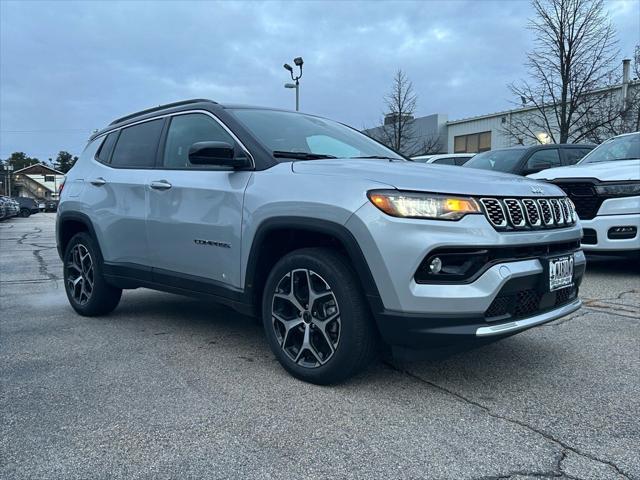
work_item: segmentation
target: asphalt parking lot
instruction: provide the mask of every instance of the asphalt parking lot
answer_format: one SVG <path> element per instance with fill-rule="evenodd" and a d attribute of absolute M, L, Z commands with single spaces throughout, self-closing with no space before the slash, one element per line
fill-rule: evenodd
<path fill-rule="evenodd" d="M 440 360 L 423 361 L 401 367 L 381 361 L 347 384 L 323 388 L 296 381 L 280 368 L 266 345 L 261 328 L 249 319 L 218 305 L 142 289 L 125 292 L 119 308 L 106 318 L 81 318 L 69 307 L 63 290 L 61 264 L 55 249 L 53 213 L 0 222 L 0 324 L 1 402 L 0 478 L 349 478 L 427 478 L 431 479 L 546 478 L 612 479 L 640 477 L 640 278 L 635 265 L 625 260 L 591 261 L 581 295 L 585 305 L 577 314 L 483 348 Z"/>

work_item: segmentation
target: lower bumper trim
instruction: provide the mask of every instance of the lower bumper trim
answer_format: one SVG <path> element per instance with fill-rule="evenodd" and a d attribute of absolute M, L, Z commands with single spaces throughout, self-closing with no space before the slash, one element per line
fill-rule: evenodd
<path fill-rule="evenodd" d="M 528 328 L 555 320 L 574 312 L 580 308 L 581 304 L 581 300 L 577 299 L 572 302 L 556 309 L 528 318 L 501 324 L 494 325 L 478 328 L 474 334 L 478 337 L 485 337 L 495 335 L 502 335 L 506 333 L 513 332 Z"/>

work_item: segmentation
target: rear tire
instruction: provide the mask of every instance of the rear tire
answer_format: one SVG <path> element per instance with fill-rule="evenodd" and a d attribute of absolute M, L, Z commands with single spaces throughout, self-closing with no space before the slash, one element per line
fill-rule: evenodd
<path fill-rule="evenodd" d="M 31 214 L 31 212 L 30 210 L 26 208 L 22 208 L 19 213 L 19 216 L 24 218 L 28 218 Z"/>
<path fill-rule="evenodd" d="M 98 316 L 108 314 L 116 308 L 121 298 L 122 290 L 108 284 L 103 277 L 103 264 L 101 254 L 96 242 L 88 233 L 82 232 L 72 237 L 66 248 L 63 265 L 65 290 L 70 303 L 76 312 L 84 316 Z"/>
<path fill-rule="evenodd" d="M 328 248 L 307 248 L 288 253 L 274 266 L 266 282 L 262 304 L 263 324 L 270 347 L 281 365 L 294 377 L 312 383 L 324 385 L 339 382 L 353 376 L 371 363 L 377 352 L 377 332 L 357 276 L 344 256 Z"/>

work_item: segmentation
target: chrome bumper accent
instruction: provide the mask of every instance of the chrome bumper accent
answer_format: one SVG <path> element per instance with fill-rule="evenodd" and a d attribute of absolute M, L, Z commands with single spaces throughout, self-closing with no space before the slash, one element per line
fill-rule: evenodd
<path fill-rule="evenodd" d="M 476 336 L 481 337 L 502 334 L 527 328 L 552 321 L 567 315 L 579 309 L 582 303 L 580 299 L 577 299 L 572 302 L 557 309 L 524 319 L 485 327 L 481 327 L 476 330 Z"/>

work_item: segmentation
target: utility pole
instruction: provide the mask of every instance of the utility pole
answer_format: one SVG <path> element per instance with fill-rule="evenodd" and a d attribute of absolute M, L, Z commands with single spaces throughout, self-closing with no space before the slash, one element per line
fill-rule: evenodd
<path fill-rule="evenodd" d="M 299 67 L 299 74 L 296 76 L 294 76 L 293 69 L 289 64 L 285 63 L 284 68 L 291 74 L 291 78 L 296 84 L 288 83 L 284 84 L 285 88 L 291 88 L 295 89 L 296 95 L 296 111 L 299 111 L 299 80 L 302 76 L 302 68 L 304 63 L 302 57 L 296 57 L 293 61 L 296 66 Z"/>

